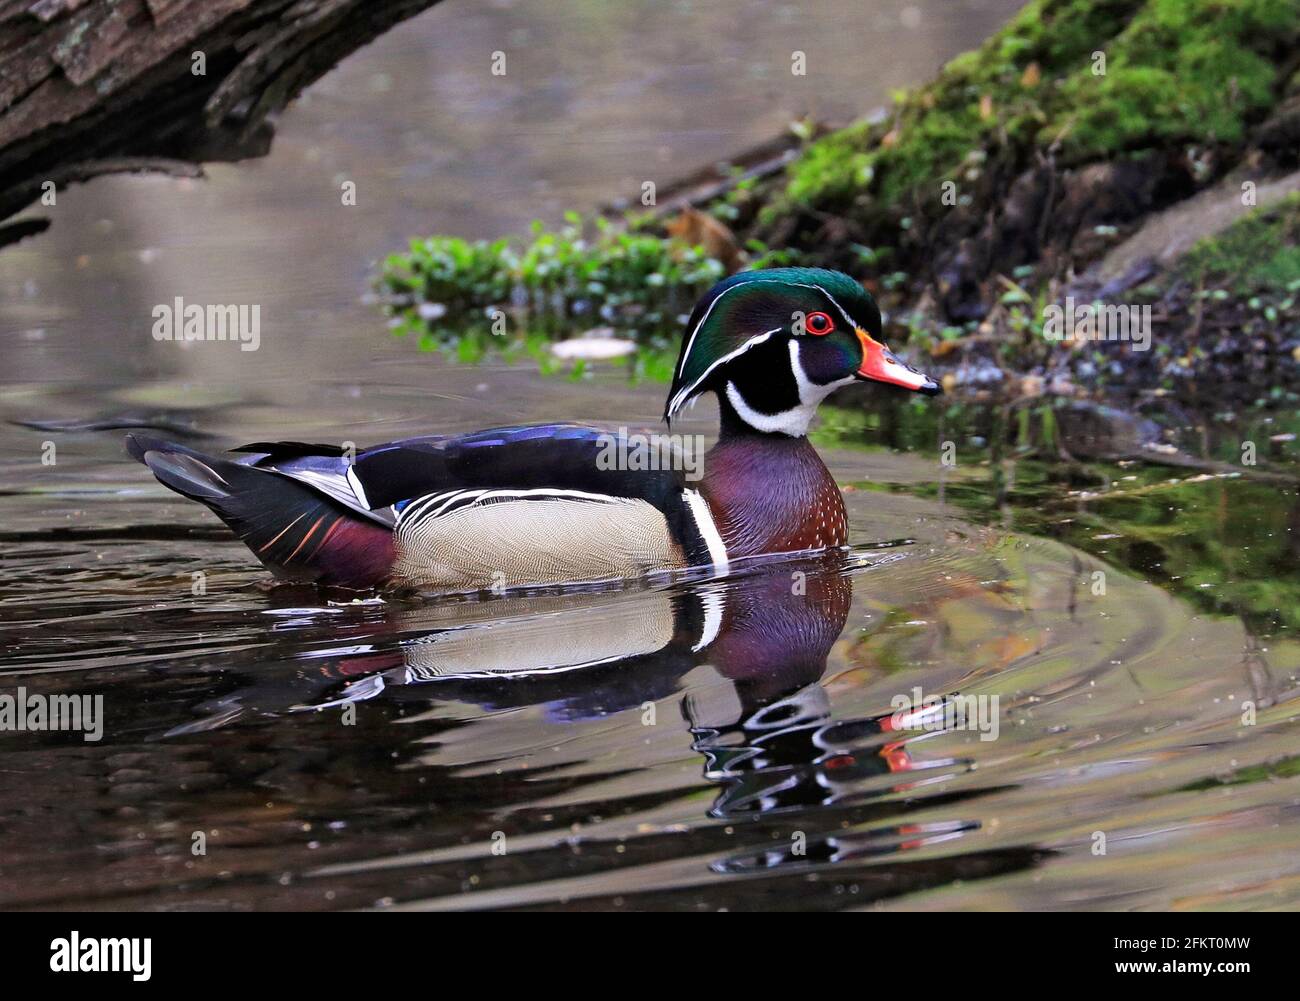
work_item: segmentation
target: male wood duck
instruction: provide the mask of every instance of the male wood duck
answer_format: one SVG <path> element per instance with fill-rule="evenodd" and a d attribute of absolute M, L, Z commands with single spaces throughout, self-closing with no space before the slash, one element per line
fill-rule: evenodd
<path fill-rule="evenodd" d="M 239 457 L 212 457 L 148 435 L 129 434 L 126 448 L 166 486 L 211 508 L 277 577 L 352 589 L 401 588 L 460 591 L 624 579 L 699 565 L 723 571 L 740 559 L 841 547 L 847 542 L 847 519 L 839 488 L 805 435 L 817 406 L 834 389 L 862 379 L 930 394 L 941 391 L 934 381 L 903 364 L 879 341 L 882 317 L 873 299 L 852 277 L 828 270 L 787 268 L 742 272 L 715 285 L 696 305 L 689 322 L 663 416 L 668 422 L 700 394 L 716 393 L 721 413 L 720 439 L 705 457 L 703 477 L 693 481 L 682 468 L 627 468 L 632 462 L 610 462 L 610 432 L 576 423 L 506 427 L 460 435 L 412 437 L 348 455 L 340 447 L 289 442 L 251 444 L 235 450 Z"/>

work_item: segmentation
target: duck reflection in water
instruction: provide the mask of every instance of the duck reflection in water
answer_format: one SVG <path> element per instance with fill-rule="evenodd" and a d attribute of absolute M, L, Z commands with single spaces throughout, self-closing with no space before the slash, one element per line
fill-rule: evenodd
<path fill-rule="evenodd" d="M 686 688 L 680 709 L 708 781 L 721 787 L 708 812 L 714 819 L 748 821 L 804 810 L 861 805 L 918 785 L 904 735 L 893 729 L 889 716 L 835 720 L 822 680 L 832 648 L 845 629 L 861 562 L 839 553 L 751 569 L 728 578 L 680 582 L 659 588 L 511 595 L 489 599 L 394 607 L 356 632 L 366 642 L 297 654 L 293 678 L 268 676 L 206 707 L 207 719 L 177 728 L 173 733 L 224 725 L 243 713 L 344 709 L 369 699 L 414 703 L 420 710 L 432 703 L 465 702 L 493 713 L 539 705 L 550 722 L 562 724 L 594 720 L 660 703 Z M 714 862 L 717 871 L 825 863 L 890 852 L 959 835 L 974 824 L 894 826 L 797 839 L 778 851 Z M 682 682 L 688 672 L 707 667 L 727 684 Z M 931 760 L 922 769 L 964 767 L 951 759 Z M 898 809 L 885 808 L 879 815 L 897 817 Z"/>

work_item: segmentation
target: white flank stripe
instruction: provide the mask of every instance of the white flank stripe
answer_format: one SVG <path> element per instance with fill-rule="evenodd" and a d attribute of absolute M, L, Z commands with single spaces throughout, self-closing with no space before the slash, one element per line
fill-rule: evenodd
<path fill-rule="evenodd" d="M 576 490 L 555 488 L 535 488 L 533 489 L 499 489 L 486 491 L 478 500 L 484 500 L 495 497 L 516 497 L 520 498 L 550 496 L 586 499 L 608 503 L 618 502 L 627 499 L 610 495 L 606 495 Z"/>
<path fill-rule="evenodd" d="M 484 493 L 484 490 L 466 490 L 464 491 L 457 491 L 449 496 L 439 505 L 437 510 L 432 512 L 431 516 L 436 517 L 444 512 L 452 505 L 460 500 L 472 497 L 476 498 Z"/>
<path fill-rule="evenodd" d="M 581 491 L 555 488 L 536 488 L 530 489 L 459 490 L 430 495 L 417 499 L 399 515 L 398 523 L 409 525 L 412 521 L 438 517 L 459 500 L 472 499 L 471 503 L 476 504 L 486 500 L 507 497 L 520 499 L 554 497 L 584 499 L 606 503 L 617 503 L 627 499 L 618 497 Z"/>
<path fill-rule="evenodd" d="M 705 542 L 713 566 L 720 572 L 727 570 L 729 566 L 729 561 L 725 546 L 707 503 L 698 491 L 688 489 L 683 491 L 683 496 L 696 523 L 697 528 Z"/>
<path fill-rule="evenodd" d="M 417 518 L 423 509 L 441 500 L 453 498 L 464 491 L 453 491 L 449 493 L 444 492 L 422 496 L 414 500 L 401 511 L 398 516 L 398 524 Z"/>

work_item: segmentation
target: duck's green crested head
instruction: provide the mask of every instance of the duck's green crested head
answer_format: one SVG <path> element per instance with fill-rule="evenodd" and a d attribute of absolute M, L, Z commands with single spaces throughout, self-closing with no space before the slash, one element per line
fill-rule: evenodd
<path fill-rule="evenodd" d="M 859 380 L 871 380 L 930 394 L 941 392 L 935 381 L 903 364 L 880 341 L 882 318 L 874 299 L 856 280 L 840 272 L 807 268 L 782 268 L 738 273 L 717 284 L 699 301 L 689 320 L 665 410 L 668 421 L 688 402 L 704 392 L 715 391 L 745 423 L 762 432 L 803 435 L 818 403 L 837 387 Z"/>

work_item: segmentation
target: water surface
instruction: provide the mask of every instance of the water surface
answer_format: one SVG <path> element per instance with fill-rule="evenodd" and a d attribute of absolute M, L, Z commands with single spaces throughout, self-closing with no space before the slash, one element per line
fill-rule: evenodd
<path fill-rule="evenodd" d="M 978 461 L 946 474 L 934 455 L 845 446 L 826 455 L 848 501 L 852 553 L 738 574 L 564 593 L 332 604 L 314 590 L 266 590 L 264 574 L 206 511 L 167 492 L 121 454 L 119 433 L 43 431 L 0 425 L 0 690 L 103 695 L 107 722 L 99 743 L 71 734 L 0 733 L 0 905 L 10 908 L 935 908 L 1295 908 L 1300 880 L 1296 777 L 1294 594 L 1296 502 L 1283 486 L 1263 504 L 1257 482 L 1171 470 L 1179 486 L 1116 481 L 1098 497 L 1057 476 L 1001 514 L 977 503 L 989 475 Z M 51 232 L 0 253 L 0 344 L 5 352 L 4 421 L 135 416 L 205 433 L 198 445 L 276 438 L 360 443 L 536 419 L 653 425 L 663 387 L 627 385 L 616 370 L 576 382 L 497 364 L 460 369 L 385 336 L 375 311 L 359 302 L 371 261 L 417 231 L 492 236 L 635 190 L 646 172 L 667 178 L 760 140 L 802 113 L 842 119 L 867 109 L 988 32 L 1016 3 L 818 4 L 813 14 L 741 1 L 721 4 L 462 4 L 449 0 L 350 59 L 287 114 L 267 160 L 213 168 L 206 183 L 108 177 L 60 196 Z M 193 302 L 260 302 L 263 349 L 155 343 L 148 335 L 150 306 L 181 294 Z M 899 731 L 889 721 L 897 697 L 997 696 L 997 739 L 955 726 Z M 512 53 L 508 76 L 494 81 L 484 70 L 495 48 Z M 810 53 L 810 78 L 787 80 L 793 47 Z M 357 180 L 359 206 L 340 206 L 337 184 Z M 712 432 L 704 405 L 680 430 Z"/>

